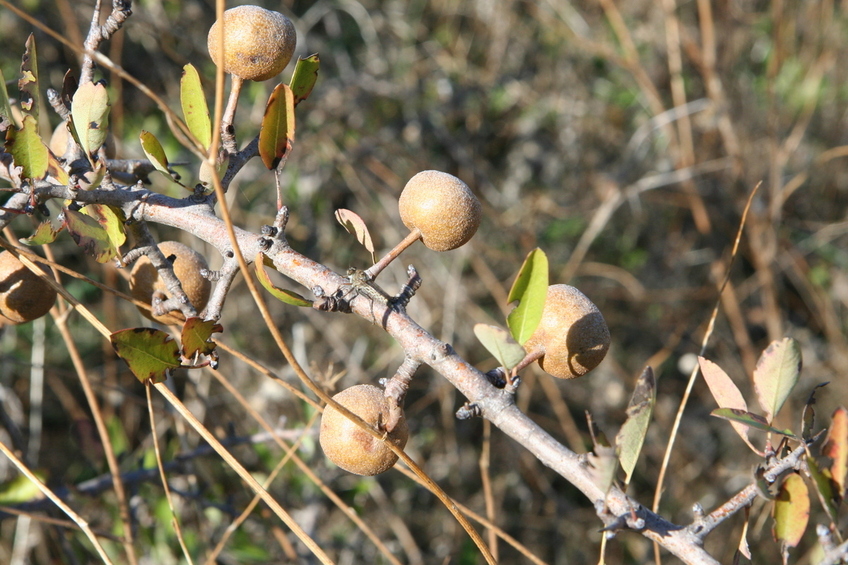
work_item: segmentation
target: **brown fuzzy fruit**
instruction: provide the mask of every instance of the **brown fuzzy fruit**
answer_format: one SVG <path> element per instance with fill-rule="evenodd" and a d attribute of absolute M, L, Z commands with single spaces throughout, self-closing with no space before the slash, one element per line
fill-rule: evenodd
<path fill-rule="evenodd" d="M 394 466 L 398 458 L 383 442 L 368 433 L 331 406 L 327 406 L 322 416 L 319 437 L 320 444 L 326 456 L 338 466 L 347 471 L 358 475 L 371 476 L 384 472 Z M 385 397 L 382 389 L 372 385 L 363 384 L 354 386 L 337 393 L 333 398 L 337 402 L 376 428 L 383 429 L 383 423 L 387 421 L 390 401 Z M 408 439 L 408 427 L 405 417 L 401 416 L 395 428 L 387 434 L 388 439 L 402 450 Z"/>
<path fill-rule="evenodd" d="M 56 291 L 47 283 L 37 275 L 31 271 L 9 251 L 3 251 L 0 255 L 0 314 L 14 324 L 19 324 L 34 320 L 46 315 L 55 302 L 57 295 Z"/>
<path fill-rule="evenodd" d="M 604 318 L 596 306 L 580 290 L 568 285 L 549 285 L 541 322 L 524 346 L 529 353 L 543 351 L 545 355 L 538 360 L 542 369 L 555 377 L 569 379 L 581 376 L 595 368 L 605 357 L 610 345 L 610 334 Z"/>
<path fill-rule="evenodd" d="M 440 171 L 429 170 L 420 172 L 411 178 L 405 186 L 399 199 L 399 210 L 402 221 L 410 229 L 418 228 L 423 242 L 428 248 L 437 251 L 446 251 L 458 248 L 470 240 L 479 227 L 481 216 L 481 204 L 467 185 L 455 176 Z"/>
<path fill-rule="evenodd" d="M 223 67 L 225 72 L 239 77 L 245 80 L 264 81 L 276 76 L 284 69 L 291 59 L 296 45 L 296 33 L 293 23 L 283 14 L 252 5 L 243 5 L 225 11 L 223 15 L 224 23 L 224 56 Z M 219 55 L 218 32 L 219 20 L 210 29 L 207 39 L 208 50 L 214 63 L 220 67 Z"/>
<path fill-rule="evenodd" d="M 166 241 L 159 244 L 159 248 L 166 258 L 172 255 L 176 257 L 173 263 L 173 269 L 176 276 L 180 281 L 183 290 L 196 310 L 200 312 L 206 305 L 209 299 L 211 291 L 211 282 L 200 274 L 201 269 L 208 269 L 207 261 L 202 255 L 193 249 L 181 243 L 173 241 Z M 131 272 L 130 283 L 131 294 L 133 298 L 151 305 L 154 291 L 160 291 L 168 295 L 166 287 L 158 272 L 147 257 L 144 256 L 137 260 Z M 142 308 L 138 310 L 146 317 L 164 324 L 180 324 L 186 320 L 180 311 L 173 311 L 161 316 L 153 316 L 151 312 Z"/>

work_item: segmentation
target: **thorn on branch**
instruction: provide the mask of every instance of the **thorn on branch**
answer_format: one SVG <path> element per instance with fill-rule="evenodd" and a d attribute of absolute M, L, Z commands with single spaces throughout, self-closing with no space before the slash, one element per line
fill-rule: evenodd
<path fill-rule="evenodd" d="M 644 530 L 646 526 L 646 520 L 639 515 L 639 511 L 643 508 L 640 506 L 632 506 L 629 511 L 609 519 L 609 511 L 604 501 L 596 501 L 596 511 L 600 505 L 602 508 L 598 511 L 598 515 L 604 520 L 606 526 L 599 531 L 606 533 L 607 539 L 613 538 L 618 532 L 623 530 L 640 531 Z M 605 515 L 608 518 L 604 519 Z"/>
<path fill-rule="evenodd" d="M 399 311 L 404 311 L 409 302 L 421 285 L 422 284 L 422 280 L 416 269 L 410 264 L 407 269 L 408 280 L 399 293 L 390 301 L 392 306 Z"/>
<path fill-rule="evenodd" d="M 503 389 L 507 383 L 507 373 L 503 367 L 497 367 L 489 371 L 485 375 L 490 383 L 497 388 Z"/>
<path fill-rule="evenodd" d="M 478 404 L 466 402 L 462 407 L 458 409 L 455 415 L 457 419 L 462 420 L 469 419 L 475 417 L 482 417 L 482 411 Z"/>
<path fill-rule="evenodd" d="M 320 311 L 333 312 L 351 313 L 350 303 L 340 295 L 338 290 L 331 295 L 327 295 L 323 288 L 316 285 L 311 289 L 316 298 L 313 304 L 313 308 Z"/>

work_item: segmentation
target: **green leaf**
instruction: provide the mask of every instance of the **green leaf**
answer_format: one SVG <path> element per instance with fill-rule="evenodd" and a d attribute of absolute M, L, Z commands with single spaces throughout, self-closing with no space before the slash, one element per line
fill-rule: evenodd
<path fill-rule="evenodd" d="M 838 519 L 838 506 L 842 498 L 837 490 L 833 480 L 827 470 L 820 469 L 817 461 L 813 457 L 807 456 L 806 461 L 810 476 L 816 489 L 817 494 L 831 521 L 834 525 Z"/>
<path fill-rule="evenodd" d="M 179 345 L 166 333 L 160 330 L 152 328 L 132 328 L 112 333 L 110 339 L 113 347 L 117 355 L 127 363 L 131 371 L 139 381 L 146 384 L 150 380 L 157 383 L 165 380 L 169 371 L 181 367 Z"/>
<path fill-rule="evenodd" d="M 21 177 L 27 179 L 42 179 L 46 174 L 49 162 L 49 150 L 43 142 L 37 131 L 37 121 L 32 115 L 24 115 L 22 129 L 8 128 L 5 145 L 6 149 L 13 157 L 15 165 L 22 167 Z"/>
<path fill-rule="evenodd" d="M 810 503 L 808 490 L 801 476 L 795 472 L 786 477 L 781 486 L 774 504 L 773 515 L 774 520 L 773 535 L 776 541 L 780 542 L 783 547 L 795 547 L 800 542 L 808 524 L 810 509 Z"/>
<path fill-rule="evenodd" d="M 19 475 L 14 478 L 0 485 L 0 505 L 11 506 L 28 503 L 45 497 L 37 485 L 24 475 Z M 46 480 L 46 474 L 42 471 L 34 471 L 33 474 L 43 482 Z"/>
<path fill-rule="evenodd" d="M 290 83 L 290 87 L 294 95 L 294 106 L 308 98 L 316 82 L 320 64 L 319 56 L 317 53 L 304 58 L 299 58 L 295 67 Z"/>
<path fill-rule="evenodd" d="M 748 408 L 743 396 L 739 389 L 723 369 L 711 361 L 699 356 L 698 358 L 701 371 L 710 390 L 719 407 L 737 409 L 747 413 Z M 731 421 L 731 425 L 737 433 L 749 447 L 756 452 L 761 453 L 751 444 L 748 434 L 748 427 L 737 422 Z"/>
<path fill-rule="evenodd" d="M 742 410 L 727 408 L 719 408 L 711 412 L 712 416 L 728 420 L 732 422 L 738 422 L 744 425 L 761 431 L 783 435 L 790 438 L 797 439 L 792 430 L 780 430 L 769 425 L 769 421 L 765 417 Z"/>
<path fill-rule="evenodd" d="M 831 475 L 839 493 L 844 493 L 846 488 L 846 475 L 848 475 L 848 412 L 844 407 L 840 406 L 834 412 L 826 440 L 821 449 L 823 455 L 830 458 L 832 462 L 830 468 Z"/>
<path fill-rule="evenodd" d="M 15 123 L 10 105 L 8 92 L 6 86 L 5 79 L 1 69 L 0 70 L 0 117 L 6 117 L 13 126 Z"/>
<path fill-rule="evenodd" d="M 785 338 L 781 340 L 772 342 L 763 353 L 757 363 L 753 377 L 753 381 L 759 402 L 766 415 L 767 420 L 771 422 L 780 410 L 789 394 L 796 384 L 800 375 L 801 365 L 801 358 L 800 347 L 797 341 L 791 338 Z"/>
<path fill-rule="evenodd" d="M 93 256 L 97 262 L 104 263 L 116 257 L 119 253 L 109 232 L 99 220 L 83 213 L 68 209 L 64 209 L 65 225 L 75 242 L 87 253 Z"/>
<path fill-rule="evenodd" d="M 184 65 L 180 86 L 180 95 L 182 110 L 188 129 L 207 151 L 212 142 L 212 128 L 207 104 L 198 72 L 191 63 Z"/>
<path fill-rule="evenodd" d="M 312 303 L 296 293 L 274 286 L 264 269 L 264 264 L 266 258 L 264 254 L 260 252 L 257 256 L 254 263 L 257 277 L 262 286 L 277 299 L 285 303 L 296 306 L 305 307 L 311 307 Z"/>
<path fill-rule="evenodd" d="M 259 151 L 262 161 L 269 170 L 273 170 L 277 168 L 291 150 L 295 134 L 294 100 L 292 90 L 286 84 L 279 84 L 270 95 L 262 122 L 259 137 Z"/>
<path fill-rule="evenodd" d="M 46 221 L 39 224 L 39 225 L 35 232 L 29 238 L 20 238 L 19 241 L 24 244 L 30 246 L 46 245 L 55 241 L 61 229 L 54 229 L 50 221 Z"/>
<path fill-rule="evenodd" d="M 548 288 L 548 261 L 544 252 L 537 248 L 529 253 L 522 266 L 510 291 L 508 298 L 509 302 L 519 301 L 518 306 L 511 311 L 507 318 L 507 324 L 513 336 L 518 343 L 524 344 L 531 336 L 541 320 Z"/>
<path fill-rule="evenodd" d="M 73 96 L 72 109 L 72 120 L 80 145 L 89 157 L 102 146 L 108 133 L 108 122 L 110 106 L 107 90 L 103 84 L 89 82 L 79 86 Z"/>
<path fill-rule="evenodd" d="M 526 355 L 524 348 L 513 339 L 509 332 L 500 327 L 479 323 L 474 325 L 474 332 L 480 342 L 493 356 L 508 373 L 523 360 Z"/>
<path fill-rule="evenodd" d="M 163 147 L 154 134 L 144 130 L 142 130 L 139 137 L 144 153 L 156 170 L 169 178 L 172 178 L 171 172 L 168 169 L 169 163 Z"/>
<path fill-rule="evenodd" d="M 17 83 L 21 93 L 19 105 L 24 112 L 32 116 L 37 121 L 40 104 L 40 96 L 38 86 L 37 53 L 35 38 L 33 34 L 30 34 L 25 45 L 25 52 L 22 58 L 21 71 L 21 77 Z"/>
<path fill-rule="evenodd" d="M 336 220 L 344 227 L 347 232 L 355 235 L 359 243 L 365 247 L 371 254 L 372 258 L 372 262 L 376 262 L 375 249 L 368 229 L 365 223 L 359 215 L 347 209 L 338 209 L 335 213 Z"/>
<path fill-rule="evenodd" d="M 183 326 L 181 337 L 183 348 L 183 355 L 188 359 L 194 358 L 197 354 L 208 355 L 216 348 L 216 344 L 210 341 L 213 333 L 219 333 L 223 332 L 223 326 L 210 320 L 204 320 L 199 317 L 191 317 L 186 320 Z"/>
<path fill-rule="evenodd" d="M 616 438 L 616 443 L 618 450 L 621 466 L 625 473 L 625 484 L 629 484 L 647 433 L 656 399 L 656 382 L 653 369 L 649 366 L 644 369 L 637 382 L 627 410 L 627 418 Z"/>
<path fill-rule="evenodd" d="M 144 153 L 155 169 L 173 182 L 185 188 L 188 188 L 178 181 L 169 169 L 169 162 L 162 146 L 154 134 L 144 130 L 142 130 L 139 137 Z"/>

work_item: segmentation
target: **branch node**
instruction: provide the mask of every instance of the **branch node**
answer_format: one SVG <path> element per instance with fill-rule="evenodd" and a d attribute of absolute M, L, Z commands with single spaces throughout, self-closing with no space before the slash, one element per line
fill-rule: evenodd
<path fill-rule="evenodd" d="M 504 386 L 504 390 L 508 393 L 514 395 L 517 391 L 518 387 L 521 382 L 521 377 L 516 374 L 514 375 L 510 375 L 507 379 L 506 385 Z"/>
<path fill-rule="evenodd" d="M 284 234 L 287 223 L 289 219 L 289 211 L 287 206 L 282 206 L 277 212 L 273 225 L 273 226 L 279 230 L 281 236 Z"/>
<path fill-rule="evenodd" d="M 453 354 L 454 350 L 450 344 L 442 342 L 437 346 L 432 349 L 430 356 L 431 361 L 435 363 L 443 360 L 449 356 Z"/>

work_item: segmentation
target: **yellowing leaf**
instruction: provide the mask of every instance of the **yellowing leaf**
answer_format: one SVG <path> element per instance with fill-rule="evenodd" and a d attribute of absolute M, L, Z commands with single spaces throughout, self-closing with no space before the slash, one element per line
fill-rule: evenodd
<path fill-rule="evenodd" d="M 143 383 L 164 381 L 169 371 L 181 366 L 179 348 L 178 344 L 166 333 L 160 330 L 151 328 L 134 328 L 119 331 L 111 334 L 110 340 L 117 355 L 125 361 L 136 378 Z"/>
<path fill-rule="evenodd" d="M 108 122 L 110 105 L 106 88 L 103 84 L 89 82 L 79 86 L 73 96 L 72 109 L 72 121 L 78 137 L 80 145 L 89 157 L 102 146 L 108 133 Z"/>
<path fill-rule="evenodd" d="M 19 241 L 29 246 L 45 245 L 54 242 L 60 230 L 54 229 L 50 221 L 45 221 L 40 224 L 33 235 L 27 238 L 20 238 Z"/>
<path fill-rule="evenodd" d="M 142 130 L 139 137 L 143 150 L 148 159 L 156 170 L 165 176 L 174 183 L 184 186 L 174 176 L 169 169 L 169 163 L 164 150 L 161 144 L 155 136 L 155 135 L 147 131 Z"/>
<path fill-rule="evenodd" d="M 519 301 L 518 306 L 511 311 L 507 318 L 507 324 L 513 336 L 519 344 L 523 344 L 530 338 L 541 320 L 548 289 L 548 261 L 544 252 L 537 248 L 530 252 L 522 265 L 510 291 L 508 298 L 509 302 Z"/>
<path fill-rule="evenodd" d="M 830 468 L 832 478 L 838 488 L 838 492 L 841 496 L 845 492 L 846 486 L 846 475 L 848 472 L 848 410 L 841 406 L 833 413 L 831 425 L 828 431 L 827 439 L 822 447 L 822 454 L 830 458 L 832 462 Z"/>
<path fill-rule="evenodd" d="M 277 299 L 285 303 L 296 306 L 307 307 L 311 307 L 312 303 L 296 293 L 276 287 L 271 281 L 264 269 L 265 255 L 260 252 L 254 261 L 257 278 L 262 286 Z"/>
<path fill-rule="evenodd" d="M 19 131 L 12 127 L 7 132 L 7 138 L 5 144 L 7 150 L 13 157 L 15 165 L 22 167 L 21 177 L 27 179 L 42 179 L 46 174 L 49 162 L 49 150 L 43 142 L 37 131 L 37 121 L 32 115 L 24 115 L 22 127 Z"/>
<path fill-rule="evenodd" d="M 119 210 L 105 205 L 97 204 L 91 204 L 82 209 L 82 213 L 96 220 L 101 227 L 105 230 L 111 246 L 115 251 L 114 256 L 120 255 L 120 248 L 126 241 L 126 236 L 123 213 Z"/>
<path fill-rule="evenodd" d="M 758 399 L 768 421 L 772 421 L 783 405 L 786 399 L 798 380 L 801 368 L 801 354 L 798 342 L 790 337 L 782 340 L 772 342 L 761 356 L 754 371 L 753 380 Z"/>
<path fill-rule="evenodd" d="M 294 141 L 295 131 L 294 98 L 291 88 L 284 84 L 278 84 L 272 93 L 267 103 L 260 131 L 258 148 L 262 161 L 269 170 L 275 170 L 287 156 Z"/>
<path fill-rule="evenodd" d="M 70 177 L 56 157 L 52 152 L 48 151 L 48 166 L 47 173 L 55 179 L 58 184 L 67 185 L 70 181 Z"/>
<path fill-rule="evenodd" d="M 68 209 L 64 209 L 65 225 L 75 242 L 87 253 L 93 256 L 97 262 L 104 263 L 118 256 L 118 251 L 109 232 L 98 220 L 86 214 Z"/>
<path fill-rule="evenodd" d="M 798 545 L 806 529 L 809 518 L 810 508 L 809 493 L 801 475 L 794 473 L 787 476 L 781 486 L 774 504 L 773 514 L 774 522 L 773 533 L 775 540 L 780 542 L 783 547 L 794 547 Z"/>
<path fill-rule="evenodd" d="M 183 114 L 189 130 L 200 143 L 206 151 L 211 144 L 212 135 L 211 124 L 208 108 L 198 72 L 194 66 L 190 63 L 184 66 L 180 84 L 180 97 Z"/>

